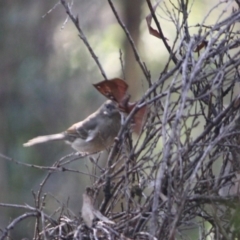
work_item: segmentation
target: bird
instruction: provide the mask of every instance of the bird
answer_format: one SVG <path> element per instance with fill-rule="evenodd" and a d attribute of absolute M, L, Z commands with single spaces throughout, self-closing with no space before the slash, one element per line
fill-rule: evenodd
<path fill-rule="evenodd" d="M 96 218 L 103 222 L 110 224 L 114 224 L 116 223 L 109 219 L 105 216 L 97 209 L 94 206 L 94 202 L 93 198 L 94 192 L 92 188 L 87 187 L 85 193 L 83 193 L 83 201 L 81 214 L 83 219 L 87 226 L 91 228 L 93 224 L 94 220 Z"/>
<path fill-rule="evenodd" d="M 46 142 L 64 140 L 68 144 L 70 144 L 73 149 L 80 153 L 84 153 L 91 154 L 99 152 L 104 150 L 111 146 L 121 127 L 121 115 L 118 108 L 118 104 L 111 100 L 106 100 L 97 110 L 82 121 L 76 123 L 71 126 L 65 131 L 60 133 L 49 135 L 36 137 L 23 144 L 24 147 L 29 147 L 38 144 Z"/>

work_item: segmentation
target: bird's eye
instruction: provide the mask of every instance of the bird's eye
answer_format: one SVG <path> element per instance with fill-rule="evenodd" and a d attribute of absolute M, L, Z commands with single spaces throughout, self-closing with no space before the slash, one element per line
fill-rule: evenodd
<path fill-rule="evenodd" d="M 118 111 L 118 107 L 117 103 L 111 101 L 107 101 L 103 106 L 102 111 L 103 109 L 103 114 L 109 116 L 113 115 L 114 114 Z"/>
<path fill-rule="evenodd" d="M 115 108 L 114 105 L 110 104 L 107 104 L 106 107 L 108 110 L 113 110 Z"/>

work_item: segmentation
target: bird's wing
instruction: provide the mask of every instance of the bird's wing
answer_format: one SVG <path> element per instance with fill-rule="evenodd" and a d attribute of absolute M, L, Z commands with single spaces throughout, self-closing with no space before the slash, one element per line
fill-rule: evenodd
<path fill-rule="evenodd" d="M 102 117 L 98 115 L 94 113 L 95 114 L 90 115 L 87 119 L 81 122 L 82 123 L 76 126 L 76 130 L 81 136 L 82 132 L 86 132 L 86 139 L 85 137 L 86 142 L 89 142 L 95 138 L 99 133 L 99 128 L 101 128 L 101 122 L 102 124 L 101 118 Z M 100 119 L 97 118 L 99 117 Z"/>
<path fill-rule="evenodd" d="M 83 127 L 82 126 L 82 122 L 79 122 L 74 124 L 66 130 L 67 135 L 74 138 L 80 138 L 85 140 L 86 138 L 87 140 L 88 135 L 88 131 Z"/>
<path fill-rule="evenodd" d="M 96 118 L 94 117 L 90 118 L 78 123 L 73 124 L 70 128 L 67 129 L 67 134 L 72 137 L 79 138 L 86 140 L 86 142 L 88 142 L 95 138 L 98 133 L 98 131 L 96 127 L 97 125 Z"/>

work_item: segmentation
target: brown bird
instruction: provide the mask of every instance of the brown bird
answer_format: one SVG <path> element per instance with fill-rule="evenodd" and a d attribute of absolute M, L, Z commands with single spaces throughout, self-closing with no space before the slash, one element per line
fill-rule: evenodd
<path fill-rule="evenodd" d="M 94 207 L 93 195 L 94 193 L 92 189 L 88 187 L 83 195 L 83 201 L 82 210 L 81 214 L 84 221 L 88 227 L 92 227 L 93 221 L 96 217 L 97 218 L 101 221 L 110 224 L 114 224 L 116 223 L 112 221 L 106 217 L 98 210 Z"/>
<path fill-rule="evenodd" d="M 63 140 L 67 143 L 71 145 L 71 147 L 81 153 L 95 153 L 103 150 L 112 145 L 117 134 L 120 129 L 121 125 L 121 116 L 119 112 L 118 106 L 114 101 L 108 100 L 95 112 L 82 121 L 74 124 L 64 132 L 51 135 L 41 136 L 34 138 L 23 144 L 23 146 L 28 147 L 33 145 L 51 141 Z"/>

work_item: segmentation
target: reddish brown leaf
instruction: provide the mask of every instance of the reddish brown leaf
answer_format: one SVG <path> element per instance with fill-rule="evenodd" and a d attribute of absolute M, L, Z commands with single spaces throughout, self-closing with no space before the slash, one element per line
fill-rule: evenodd
<path fill-rule="evenodd" d="M 195 48 L 194 52 L 198 52 L 199 54 L 199 51 L 203 48 L 207 46 L 208 42 L 209 41 L 203 41 Z"/>
<path fill-rule="evenodd" d="M 133 117 L 133 131 L 138 134 L 140 133 L 145 122 L 147 114 L 147 106 L 143 106 L 145 107 L 140 108 L 135 114 Z M 131 103 L 130 101 L 128 104 L 128 112 L 126 113 L 130 113 L 135 106 L 136 106 L 137 102 Z"/>
<path fill-rule="evenodd" d="M 127 88 L 128 88 L 128 84 L 123 80 L 119 78 L 113 78 L 115 79 L 101 81 L 101 82 L 92 85 L 99 91 L 99 92 L 109 99 L 114 101 L 120 104 L 120 103 L 126 94 Z"/>
<path fill-rule="evenodd" d="M 162 39 L 164 37 L 167 41 L 168 39 L 166 38 L 155 29 L 152 26 L 151 28 L 152 16 L 151 12 L 148 16 L 147 14 L 146 20 L 148 28 L 150 34 L 158 38 Z M 153 11 L 155 12 L 158 5 L 159 5 L 160 1 L 156 3 L 153 7 Z"/>
<path fill-rule="evenodd" d="M 131 95 L 126 93 L 125 95 L 119 103 L 119 109 L 123 112 L 127 113 L 128 114 L 131 110 L 129 112 L 129 101 L 131 96 L 129 96 Z"/>
<path fill-rule="evenodd" d="M 240 94 L 235 98 L 234 103 L 234 108 L 239 108 L 240 104 Z"/>
<path fill-rule="evenodd" d="M 146 117 L 147 113 L 147 108 L 148 107 L 144 106 L 137 111 L 133 117 L 132 126 L 133 131 L 138 134 L 139 134 L 145 122 Z M 136 106 L 137 102 L 129 102 L 130 96 L 131 95 L 126 95 L 122 100 L 120 104 L 119 103 L 119 107 L 121 111 L 126 113 L 129 114 L 135 106 Z"/>
<path fill-rule="evenodd" d="M 92 85 L 99 91 L 99 92 L 109 99 L 110 99 L 118 103 L 120 111 L 124 112 L 128 115 L 130 113 L 137 103 L 138 102 L 132 102 L 134 103 L 129 102 L 130 98 L 130 96 L 127 92 L 128 84 L 124 81 L 123 80 L 118 78 L 113 78 L 115 79 L 101 81 L 101 82 Z M 147 113 L 147 107 L 145 106 L 138 110 L 133 117 L 133 131 L 139 134 L 141 130 L 145 121 L 146 111 Z"/>

